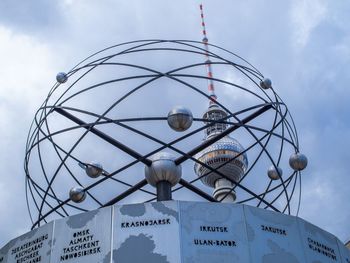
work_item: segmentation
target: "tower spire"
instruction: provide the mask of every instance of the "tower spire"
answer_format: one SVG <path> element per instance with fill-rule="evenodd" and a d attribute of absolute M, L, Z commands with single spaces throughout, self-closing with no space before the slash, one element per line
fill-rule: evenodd
<path fill-rule="evenodd" d="M 236 199 L 236 195 L 233 189 L 233 182 L 239 182 L 243 176 L 248 166 L 248 161 L 246 153 L 242 153 L 244 149 L 237 140 L 234 139 L 227 135 L 205 149 L 196 155 L 195 158 L 200 161 L 195 163 L 194 168 L 195 172 L 199 177 L 202 182 L 206 185 L 214 188 L 213 195 L 216 200 L 224 202 L 232 202 Z M 210 101 L 209 106 L 203 117 L 205 124 L 210 123 L 212 124 L 205 129 L 205 140 L 207 140 L 214 136 L 219 134 L 226 130 L 227 124 L 222 120 L 226 120 L 228 115 L 216 102 L 217 97 L 215 93 L 211 63 L 209 53 L 208 41 L 204 19 L 203 6 L 201 3 L 200 5 L 203 38 L 202 42 L 205 49 L 207 76 Z M 208 168 L 208 166 L 218 171 L 226 177 L 223 177 Z M 203 162 L 207 165 L 202 165 Z"/>
<path fill-rule="evenodd" d="M 203 119 L 209 120 L 215 122 L 205 130 L 205 137 L 206 139 L 210 137 L 218 134 L 224 131 L 227 127 L 226 123 L 219 122 L 215 123 L 217 121 L 225 119 L 227 117 L 227 113 L 217 105 L 216 100 L 217 102 L 217 97 L 215 93 L 215 89 L 213 80 L 213 76 L 211 62 L 209 54 L 208 38 L 206 32 L 203 9 L 203 5 L 200 3 L 200 7 L 202 26 L 202 30 L 203 38 L 202 42 L 204 46 L 205 51 L 207 76 L 208 88 L 209 96 L 210 98 L 208 110 L 203 114 Z"/>
<path fill-rule="evenodd" d="M 210 99 L 210 105 L 214 104 L 217 98 L 215 91 L 214 84 L 212 78 L 213 77 L 211 63 L 209 56 L 208 38 L 206 32 L 206 28 L 204 18 L 203 6 L 201 3 L 200 5 L 201 21 L 202 27 L 202 31 L 203 37 L 202 42 L 204 46 L 205 50 L 206 61 L 206 65 L 208 81 L 208 88 Z"/>

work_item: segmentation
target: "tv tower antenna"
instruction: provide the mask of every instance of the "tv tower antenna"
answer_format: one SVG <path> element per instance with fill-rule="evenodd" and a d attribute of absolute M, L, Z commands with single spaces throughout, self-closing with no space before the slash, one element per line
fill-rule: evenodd
<path fill-rule="evenodd" d="M 203 5 L 201 4 L 200 3 L 201 21 L 202 27 L 202 31 L 203 37 L 202 42 L 204 46 L 205 50 L 206 61 L 206 65 L 208 80 L 208 88 L 210 99 L 211 97 L 210 104 L 214 104 L 217 98 L 215 91 L 214 84 L 212 79 L 213 75 L 212 72 L 211 61 L 209 56 L 208 37 L 207 38 L 205 23 L 204 18 Z"/>
<path fill-rule="evenodd" d="M 234 202 L 236 199 L 236 194 L 234 190 L 234 182 L 239 182 L 242 177 L 243 177 L 248 166 L 248 159 L 243 147 L 237 140 L 227 135 L 202 151 L 194 157 L 201 162 L 196 162 L 194 166 L 195 173 L 205 185 L 214 188 L 213 197 L 217 200 L 223 202 Z M 208 86 L 210 101 L 207 111 L 203 115 L 204 123 L 213 123 L 209 127 L 205 129 L 205 141 L 224 132 L 227 128 L 226 120 L 228 116 L 227 112 L 220 107 L 216 102 L 217 97 L 215 93 L 212 70 L 209 52 L 208 40 L 204 20 L 203 5 L 200 3 L 200 11 L 201 13 L 203 40 L 202 40 L 205 50 Z M 207 165 L 225 175 L 225 178 L 207 168 Z M 201 163 L 207 164 L 203 166 Z"/>

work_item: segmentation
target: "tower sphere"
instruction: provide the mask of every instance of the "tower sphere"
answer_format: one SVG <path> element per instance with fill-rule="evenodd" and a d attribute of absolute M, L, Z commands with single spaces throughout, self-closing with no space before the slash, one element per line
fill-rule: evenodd
<path fill-rule="evenodd" d="M 270 89 L 272 86 L 272 81 L 268 78 L 264 78 L 264 79 L 260 81 L 260 84 L 261 88 L 266 89 Z"/>
<path fill-rule="evenodd" d="M 289 159 L 289 163 L 292 169 L 294 169 L 296 171 L 300 171 L 306 168 L 306 167 L 308 163 L 307 157 L 303 154 L 299 153 L 295 153 L 291 155 Z"/>
<path fill-rule="evenodd" d="M 182 106 L 175 106 L 168 114 L 167 121 L 169 126 L 174 130 L 180 132 L 187 130 L 192 124 L 193 120 L 193 118 L 192 114 L 190 110 Z"/>
<path fill-rule="evenodd" d="M 281 178 L 283 173 L 282 169 L 279 167 L 277 167 L 277 171 L 274 165 L 271 165 L 268 169 L 267 173 L 269 178 L 273 180 L 277 180 Z"/>
<path fill-rule="evenodd" d="M 92 178 L 96 178 L 102 174 L 103 170 L 103 168 L 101 164 L 93 161 L 86 165 L 86 166 L 85 170 L 87 175 Z"/>
<path fill-rule="evenodd" d="M 56 76 L 56 78 L 57 82 L 61 83 L 61 84 L 66 82 L 68 79 L 68 78 L 67 74 L 63 72 L 59 72 Z"/>
<path fill-rule="evenodd" d="M 181 165 L 176 165 L 174 161 L 176 157 L 170 153 L 166 152 L 159 152 L 151 157 L 152 163 L 150 166 L 145 165 L 145 178 L 149 184 L 155 187 L 159 181 L 167 181 L 173 186 L 177 184 L 180 181 L 182 172 Z"/>
<path fill-rule="evenodd" d="M 248 159 L 246 153 L 241 153 L 245 150 L 240 143 L 235 139 L 229 136 L 225 136 L 217 142 L 206 148 L 195 156 L 197 160 L 205 164 L 215 170 L 221 173 L 231 180 L 237 182 L 241 179 L 245 172 L 248 166 Z M 212 171 L 200 163 L 196 162 L 194 166 L 195 172 L 202 182 L 206 185 L 214 188 L 216 180 L 223 178 L 223 177 L 216 173 Z"/>
<path fill-rule="evenodd" d="M 76 187 L 71 188 L 70 193 L 69 191 L 69 196 L 72 201 L 76 203 L 79 203 L 84 201 L 86 197 L 86 193 L 84 189 L 82 187 L 78 186 Z"/>

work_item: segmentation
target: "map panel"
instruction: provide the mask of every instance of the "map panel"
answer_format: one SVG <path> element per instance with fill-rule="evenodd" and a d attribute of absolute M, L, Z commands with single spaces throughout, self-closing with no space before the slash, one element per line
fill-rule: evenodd
<path fill-rule="evenodd" d="M 219 203 L 189 202 L 180 202 L 181 233 L 181 242 L 182 258 L 184 263 L 193 263 L 197 262 L 206 263 L 211 263 L 218 262 L 222 263 L 241 262 L 250 262 L 248 245 L 242 205 L 238 205 Z"/>
<path fill-rule="evenodd" d="M 304 255 L 300 241 L 301 241 L 298 227 L 298 223 L 295 217 L 250 206 L 244 205 L 248 238 L 250 246 L 251 262 L 262 263 L 278 263 L 282 262 L 287 263 L 293 263 L 304 262 Z"/>
<path fill-rule="evenodd" d="M 111 241 L 111 224 L 112 208 L 103 208 L 96 210 L 72 216 L 59 220 L 55 221 L 53 248 L 51 259 L 51 263 L 59 263 L 72 262 L 77 263 L 84 262 L 92 262 L 96 263 L 101 262 L 110 262 L 110 257 Z"/>
<path fill-rule="evenodd" d="M 104 208 L 57 220 L 29 232 L 7 243 L 0 251 L 0 263 L 63 263 L 67 262 L 122 263 L 142 263 L 146 262 L 159 263 L 217 263 L 249 262 L 270 263 L 334 263 L 339 262 L 350 263 L 350 252 L 341 241 L 331 234 L 299 218 L 245 205 L 235 204 L 174 201 L 167 201 L 141 204 L 120 205 Z"/>
<path fill-rule="evenodd" d="M 344 243 L 342 242 L 337 238 L 338 247 L 340 252 L 341 258 L 343 263 L 350 263 L 350 250 L 347 248 L 346 248 Z"/>
<path fill-rule="evenodd" d="M 5 257 L 7 256 L 4 250 L 6 249 L 3 248 L 1 249 L 0 250 L 0 263 L 4 263 L 7 262 L 6 258 Z"/>
<path fill-rule="evenodd" d="M 3 258 L 3 262 L 10 263 L 49 263 L 50 261 L 51 246 L 52 242 L 53 222 L 51 222 L 39 228 L 33 230 L 11 241 L 6 245 L 2 248 L 1 252 L 6 255 Z"/>
<path fill-rule="evenodd" d="M 306 258 L 306 262 L 315 263 L 330 263 L 341 262 L 341 259 L 336 238 L 331 234 L 303 220 L 304 219 L 297 218 L 302 240 L 302 244 L 304 248 Z"/>
<path fill-rule="evenodd" d="M 143 262 L 162 263 L 177 263 L 181 262 L 180 257 L 179 222 L 178 201 L 161 202 L 116 206 L 114 208 L 113 251 L 112 262 L 119 263 L 139 263 Z"/>

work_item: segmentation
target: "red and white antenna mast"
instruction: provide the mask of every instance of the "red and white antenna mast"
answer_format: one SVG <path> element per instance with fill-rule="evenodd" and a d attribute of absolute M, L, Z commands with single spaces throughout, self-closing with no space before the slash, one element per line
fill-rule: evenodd
<path fill-rule="evenodd" d="M 209 55 L 208 38 L 206 33 L 206 29 L 204 19 L 203 6 L 204 5 L 200 4 L 200 8 L 202 25 L 202 31 L 203 37 L 202 42 L 204 46 L 205 50 L 205 55 L 207 59 L 206 61 L 206 65 L 208 81 L 208 87 L 209 95 L 211 99 L 210 101 L 210 105 L 214 104 L 217 98 L 216 94 L 215 93 L 214 83 L 212 79 L 213 76 L 212 71 L 211 63 Z"/>
<path fill-rule="evenodd" d="M 202 28 L 203 38 L 202 42 L 204 46 L 206 59 L 205 63 L 207 72 L 207 76 L 208 88 L 210 100 L 208 110 L 203 114 L 203 119 L 204 119 L 216 122 L 209 127 L 205 130 L 205 135 L 206 139 L 212 136 L 220 133 L 226 130 L 227 124 L 223 122 L 218 122 L 226 119 L 227 114 L 222 108 L 217 105 L 217 97 L 215 92 L 212 69 L 212 63 L 210 59 L 210 55 L 208 41 L 204 19 L 203 6 L 204 5 L 200 4 L 201 19 L 202 23 Z"/>

